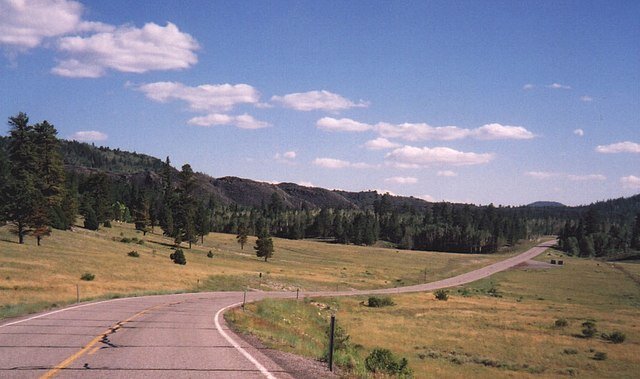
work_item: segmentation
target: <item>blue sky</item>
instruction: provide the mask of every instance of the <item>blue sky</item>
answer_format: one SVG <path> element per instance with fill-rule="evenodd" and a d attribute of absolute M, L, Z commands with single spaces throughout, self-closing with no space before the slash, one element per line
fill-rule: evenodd
<path fill-rule="evenodd" d="M 34 123 L 46 119 L 57 127 L 60 137 L 170 158 L 176 167 L 189 162 L 194 169 L 217 177 L 230 175 L 271 182 L 286 182 L 353 191 L 372 189 L 431 200 L 516 205 L 551 199 L 573 205 L 640 193 L 640 4 L 636 1 L 430 1 L 413 2 L 347 1 L 300 2 L 296 1 L 138 1 L 0 0 L 0 113 L 7 117 L 24 110 Z"/>

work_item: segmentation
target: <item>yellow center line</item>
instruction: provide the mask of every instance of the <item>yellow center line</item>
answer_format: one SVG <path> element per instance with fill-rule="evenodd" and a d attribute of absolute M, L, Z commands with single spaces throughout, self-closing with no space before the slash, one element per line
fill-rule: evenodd
<path fill-rule="evenodd" d="M 135 319 L 150 311 L 163 306 L 172 305 L 178 303 L 171 303 L 169 304 L 160 304 L 146 309 L 137 313 L 125 320 L 117 323 L 110 328 L 93 339 L 81 349 L 58 364 L 56 366 L 40 377 L 40 379 L 50 379 L 56 375 L 90 350 L 94 348 L 89 354 L 90 355 L 94 354 L 100 347 L 95 345 L 99 342 L 107 335 L 114 332 L 122 327 L 122 325 Z"/>

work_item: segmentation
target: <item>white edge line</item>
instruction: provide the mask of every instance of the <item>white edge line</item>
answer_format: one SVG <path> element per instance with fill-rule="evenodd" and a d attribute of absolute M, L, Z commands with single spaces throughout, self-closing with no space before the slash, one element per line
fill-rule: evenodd
<path fill-rule="evenodd" d="M 119 298 L 117 299 L 112 299 L 78 305 L 53 311 L 47 313 L 41 314 L 24 319 L 0 325 L 0 328 L 2 328 L 14 325 L 33 320 L 59 313 L 71 310 L 100 304 L 115 301 L 124 300 L 128 298 Z"/>
<path fill-rule="evenodd" d="M 230 308 L 235 307 L 243 303 L 242 302 L 238 302 L 222 308 L 218 311 L 214 317 L 215 325 L 221 335 L 230 343 L 258 369 L 265 376 L 270 379 L 276 379 L 276 377 L 272 374 L 255 358 L 248 352 L 243 348 L 232 338 L 228 334 L 224 332 L 220 324 L 219 319 L 220 315 L 226 310 Z"/>

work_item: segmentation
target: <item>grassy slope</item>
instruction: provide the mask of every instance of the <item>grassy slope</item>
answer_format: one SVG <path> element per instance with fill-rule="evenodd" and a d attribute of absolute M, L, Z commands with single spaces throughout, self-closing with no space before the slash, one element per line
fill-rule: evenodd
<path fill-rule="evenodd" d="M 330 314 L 337 311 L 338 322 L 351 337 L 352 344 L 360 349 L 359 356 L 363 359 L 374 346 L 387 348 L 408 359 L 417 378 L 433 377 L 553 377 L 577 374 L 581 377 L 602 378 L 636 378 L 640 364 L 640 287 L 624 273 L 608 264 L 597 261 L 563 257 L 566 266 L 547 270 L 533 269 L 511 270 L 455 290 L 450 290 L 451 298 L 446 302 L 434 300 L 433 294 L 427 293 L 393 296 L 396 306 L 385 308 L 369 308 L 363 305 L 367 298 L 339 298 L 300 302 L 268 302 L 251 305 L 246 312 L 236 311 L 227 315 L 240 329 L 250 329 L 271 346 L 313 357 L 321 357 L 326 344 L 323 329 Z M 627 340 L 621 344 L 612 344 L 598 337 L 591 339 L 580 338 L 582 321 L 595 319 L 599 333 L 617 330 L 625 333 Z M 554 321 L 564 317 L 570 324 L 564 328 L 555 328 Z M 597 351 L 607 353 L 608 360 L 600 361 L 592 359 Z M 551 251 L 538 259 L 545 260 L 559 256 L 558 252 Z M 354 364 L 356 375 L 363 372 L 361 360 Z M 638 272 L 637 265 L 628 262 L 629 271 Z M 489 296 L 490 288 L 495 288 L 499 297 Z"/>
<path fill-rule="evenodd" d="M 38 247 L 32 237 L 27 237 L 25 245 L 19 245 L 7 226 L 0 228 L 0 318 L 9 317 L 76 301 L 76 284 L 83 299 L 97 298 L 117 295 L 200 290 L 241 290 L 245 288 L 267 290 L 309 290 L 388 287 L 415 284 L 424 280 L 424 268 L 429 279 L 434 280 L 475 268 L 503 258 L 499 256 L 492 256 L 428 253 L 329 244 L 318 242 L 274 239 L 275 257 L 266 263 L 256 258 L 253 250 L 254 238 L 241 250 L 233 235 L 211 234 L 205 238 L 205 245 L 194 245 L 192 250 L 184 248 L 187 266 L 174 265 L 169 258 L 172 241 L 157 234 L 148 234 L 144 237 L 129 224 L 114 223 L 113 228 L 103 228 L 95 232 L 76 227 L 73 231 L 55 231 Z M 143 245 L 119 242 L 125 237 L 145 240 Z M 89 282 L 79 280 L 84 272 L 95 273 L 95 280 Z M 128 257 L 127 253 L 134 250 L 141 254 L 139 258 Z M 211 250 L 215 258 L 207 258 L 206 253 Z"/>

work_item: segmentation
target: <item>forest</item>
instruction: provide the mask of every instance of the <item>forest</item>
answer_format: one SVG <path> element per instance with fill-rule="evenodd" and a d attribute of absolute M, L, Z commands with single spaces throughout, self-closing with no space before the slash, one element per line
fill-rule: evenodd
<path fill-rule="evenodd" d="M 372 245 L 380 241 L 390 246 L 405 249 L 468 253 L 493 253 L 543 235 L 559 235 L 559 248 L 570 254 L 587 257 L 625 257 L 637 255 L 640 248 L 640 195 L 605 201 L 578 207 L 552 206 L 482 206 L 442 202 L 434 203 L 373 192 L 349 193 L 308 188 L 290 184 L 275 186 L 237 178 L 221 181 L 193 171 L 188 163 L 179 170 L 173 168 L 168 156 L 164 161 L 146 155 L 58 139 L 55 127 L 46 121 L 30 125 L 27 114 L 20 113 L 9 118 L 9 136 L 0 138 L 0 224 L 9 224 L 21 244 L 28 235 L 36 238 L 39 245 L 55 229 L 70 229 L 81 215 L 83 227 L 94 230 L 110 226 L 112 222 L 133 222 L 141 232 L 161 232 L 173 238 L 177 245 L 198 243 L 210 232 L 257 235 L 270 235 L 292 239 L 314 238 L 334 243 Z M 226 193 L 214 185 L 227 185 Z"/>

